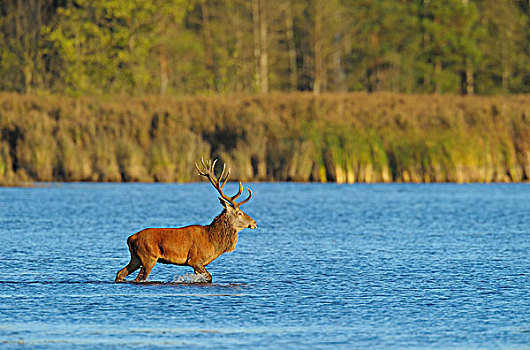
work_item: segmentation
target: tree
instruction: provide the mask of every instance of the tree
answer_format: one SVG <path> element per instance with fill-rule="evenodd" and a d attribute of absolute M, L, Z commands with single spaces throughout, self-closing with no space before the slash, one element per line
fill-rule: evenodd
<path fill-rule="evenodd" d="M 420 40 L 418 20 L 416 16 L 417 10 L 416 6 L 408 1 L 382 0 L 358 0 L 346 2 L 348 6 L 346 18 L 350 19 L 350 30 L 349 67 L 348 76 L 350 89 L 358 90 L 377 91 L 382 90 L 400 92 L 413 91 L 415 86 L 415 73 L 413 67 L 419 48 Z"/>
<path fill-rule="evenodd" d="M 477 86 L 484 90 L 480 92 L 501 92 L 505 93 L 512 92 L 529 92 L 528 86 L 530 66 L 526 45 L 528 39 L 525 31 L 527 19 L 516 6 L 516 2 L 512 0 L 485 0 L 476 4 L 480 10 L 483 24 L 487 33 L 480 42 L 480 51 L 490 53 L 485 55 L 481 67 L 481 71 L 477 79 Z"/>
<path fill-rule="evenodd" d="M 429 81 L 432 81 L 432 88 L 435 93 L 464 91 L 471 92 L 475 89 L 472 80 L 471 71 L 480 56 L 477 48 L 478 24 L 478 14 L 474 5 L 464 0 L 428 1 L 423 0 L 423 11 L 422 26 L 425 37 L 424 44 L 423 60 L 427 63 L 426 75 L 430 75 Z"/>
<path fill-rule="evenodd" d="M 46 90 L 74 95 L 125 94 L 204 94 L 234 92 L 263 93 L 292 90 L 312 91 L 316 94 L 337 91 L 377 91 L 472 94 L 530 92 L 530 0 L 193 0 L 134 0 L 3 0 L 0 6 L 0 89 L 29 93 Z"/>
<path fill-rule="evenodd" d="M 46 0 L 5 0 L 0 3 L 0 75 L 4 78 L 0 83 L 0 88 L 22 92 L 31 93 L 34 87 L 43 88 L 48 82 L 48 71 L 50 63 L 47 59 L 48 49 L 40 28 L 53 20 L 56 8 L 61 2 Z"/>
<path fill-rule="evenodd" d="M 167 81 L 167 72 L 164 68 L 164 49 L 160 49 L 161 39 L 169 24 L 177 23 L 183 18 L 187 4 L 185 0 L 174 0 L 157 3 L 146 0 L 127 2 L 116 0 L 77 0 L 75 4 L 70 3 L 58 11 L 59 19 L 57 26 L 47 26 L 46 32 L 63 64 L 62 71 L 55 72 L 65 84 L 62 88 L 74 95 L 88 93 L 101 93 L 107 91 L 126 93 L 144 93 L 150 91 L 150 81 L 155 76 L 161 78 L 156 81 Z M 155 62 L 161 62 L 161 67 L 152 67 L 149 63 L 154 52 L 161 58 Z"/>
<path fill-rule="evenodd" d="M 298 73 L 298 88 L 302 90 L 311 90 L 316 95 L 326 91 L 333 91 L 337 82 L 336 73 L 340 73 L 344 56 L 345 24 L 341 17 L 342 5 L 338 0 L 327 1 L 321 0 L 313 0 L 304 4 L 295 20 L 296 37 L 299 66 Z"/>
<path fill-rule="evenodd" d="M 267 93 L 269 89 L 268 57 L 268 33 L 267 12 L 265 6 L 265 0 L 252 0 L 253 35 L 254 41 L 254 56 L 257 63 L 256 72 L 256 79 L 258 86 L 258 91 L 262 93 Z"/>

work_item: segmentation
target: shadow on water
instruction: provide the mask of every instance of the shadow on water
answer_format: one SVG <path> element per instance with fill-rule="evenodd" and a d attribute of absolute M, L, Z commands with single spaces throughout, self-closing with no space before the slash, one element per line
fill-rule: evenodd
<path fill-rule="evenodd" d="M 106 297 L 114 296 L 115 297 L 161 297 L 165 296 L 174 297 L 241 297 L 250 295 L 243 290 L 247 290 L 248 284 L 186 283 L 181 283 L 158 281 L 147 281 L 143 282 L 127 281 L 118 282 L 104 281 L 0 281 L 0 289 L 12 287 L 19 289 L 25 289 L 34 287 L 39 290 L 53 288 L 54 286 L 62 290 L 54 294 L 55 296 L 83 298 Z M 0 293 L 0 299 L 11 298 L 24 298 L 37 299 L 46 295 L 39 293 L 35 294 L 21 293 L 12 293 Z M 78 292 L 68 293 L 61 291 L 65 288 L 76 288 Z M 76 287 L 81 287 L 81 291 Z"/>
<path fill-rule="evenodd" d="M 182 286 L 204 288 L 216 288 L 239 289 L 249 285 L 245 283 L 238 283 L 220 284 L 216 283 L 196 282 L 191 283 L 187 282 L 174 282 L 156 281 L 152 281 L 138 282 L 134 281 L 126 281 L 116 283 L 118 284 L 127 284 L 140 285 L 163 286 Z M 108 282 L 113 284 L 116 282 Z"/>
<path fill-rule="evenodd" d="M 174 287 L 183 286 L 189 287 L 212 288 L 219 288 L 238 289 L 249 286 L 247 283 L 231 283 L 227 284 L 209 283 L 196 282 L 192 283 L 175 282 L 157 281 L 151 281 L 137 282 L 133 280 L 131 281 L 114 282 L 112 281 L 0 281 L 0 285 L 62 285 L 60 284 L 69 285 L 116 285 L 161 286 L 176 286 Z"/>

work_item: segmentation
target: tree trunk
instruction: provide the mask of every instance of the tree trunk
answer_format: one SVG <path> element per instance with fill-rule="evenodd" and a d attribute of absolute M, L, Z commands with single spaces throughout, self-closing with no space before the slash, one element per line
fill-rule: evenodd
<path fill-rule="evenodd" d="M 474 89 L 475 91 L 474 84 L 474 77 L 473 68 L 471 62 L 469 58 L 466 58 L 466 63 L 465 61 L 466 66 L 465 73 L 465 94 L 470 95 L 474 94 Z"/>
<path fill-rule="evenodd" d="M 211 73 L 215 81 L 214 61 L 213 57 L 212 40 L 210 24 L 209 11 L 207 4 L 207 0 L 200 3 L 203 34 L 205 51 L 205 63 L 207 70 Z"/>
<path fill-rule="evenodd" d="M 511 74 L 510 49 L 511 33 L 510 29 L 506 28 L 505 34 L 506 36 L 502 48 L 502 82 L 501 82 L 503 90 L 508 93 L 509 87 L 509 82 Z"/>
<path fill-rule="evenodd" d="M 431 91 L 431 74 L 433 74 L 429 71 L 425 71 L 424 74 L 423 78 L 424 92 L 427 93 Z M 423 48 L 424 52 L 426 52 L 430 44 L 430 38 L 428 33 L 424 28 L 423 37 Z M 430 0 L 423 0 L 423 18 L 427 18 L 429 12 L 428 11 Z"/>
<path fill-rule="evenodd" d="M 16 3 L 15 28 L 16 31 L 15 36 L 20 43 L 20 53 L 22 60 L 23 89 L 24 93 L 29 94 L 31 93 L 32 80 L 33 76 L 33 67 L 31 41 L 32 43 L 31 36 L 32 34 L 29 27 L 29 21 L 27 17 L 32 13 L 31 7 L 29 13 L 26 10 L 26 6 L 22 0 L 18 0 Z"/>
<path fill-rule="evenodd" d="M 313 91 L 314 95 L 319 95 L 321 91 L 323 82 L 323 75 L 322 38 L 322 15 L 320 9 L 320 1 L 316 0 L 314 3 L 314 13 L 315 17 L 314 22 L 314 74 Z"/>
<path fill-rule="evenodd" d="M 435 59 L 435 66 L 434 71 L 435 69 L 434 89 L 434 93 L 436 94 L 440 94 L 441 92 L 441 86 L 440 82 L 443 68 L 442 67 L 442 62 L 440 57 L 438 53 Z"/>
<path fill-rule="evenodd" d="M 337 35 L 334 39 L 334 49 L 332 54 L 334 75 L 333 82 L 334 80 L 334 90 L 341 92 L 346 92 L 346 88 L 345 84 L 346 76 L 343 66 L 341 46 L 340 45 L 341 37 Z"/>
<path fill-rule="evenodd" d="M 294 29 L 293 20 L 290 0 L 286 4 L 285 13 L 286 37 L 288 45 L 289 57 L 289 65 L 290 87 L 291 90 L 297 90 L 297 79 L 298 81 L 297 73 L 296 50 L 294 38 Z"/>
<path fill-rule="evenodd" d="M 434 61 L 434 93 L 436 94 L 440 94 L 441 92 L 441 83 L 440 81 L 442 76 L 443 64 L 442 66 L 441 50 L 440 43 L 437 43 L 436 45 Z M 440 23 L 440 19 L 436 17 L 435 16 L 434 21 L 434 22 L 438 24 Z"/>
<path fill-rule="evenodd" d="M 464 84 L 464 89 L 463 93 L 470 95 L 474 94 L 474 86 L 473 67 L 471 61 L 469 57 L 465 57 L 465 71 L 464 78 L 465 80 L 463 86 Z M 469 4 L 469 0 L 462 0 L 463 7 L 467 7 Z"/>
<path fill-rule="evenodd" d="M 269 89 L 268 84 L 268 36 L 267 21 L 266 12 L 264 8 L 264 4 L 265 0 L 260 0 L 259 3 L 260 41 L 260 57 L 259 61 L 260 79 L 260 93 L 267 93 Z"/>
<path fill-rule="evenodd" d="M 260 43 L 260 15 L 259 0 L 252 0 L 252 9 L 253 31 L 253 51 L 255 66 L 255 83 L 259 86 L 261 79 L 259 63 L 261 50 Z"/>
<path fill-rule="evenodd" d="M 233 55 L 234 60 L 244 68 L 236 70 L 235 89 L 237 91 L 243 91 L 246 84 L 248 71 L 247 63 L 248 62 L 241 58 L 242 47 L 243 47 L 244 34 L 241 29 L 241 25 L 240 23 L 242 15 L 241 12 L 238 11 L 235 18 L 236 23 L 235 24 L 236 31 L 235 34 L 236 43 Z"/>

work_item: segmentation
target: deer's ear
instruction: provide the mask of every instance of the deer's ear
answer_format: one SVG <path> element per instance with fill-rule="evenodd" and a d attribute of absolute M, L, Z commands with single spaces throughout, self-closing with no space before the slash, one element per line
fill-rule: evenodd
<path fill-rule="evenodd" d="M 223 208 L 224 208 L 228 210 L 229 210 L 233 209 L 232 205 L 224 199 L 222 197 L 218 197 L 219 200 Z"/>

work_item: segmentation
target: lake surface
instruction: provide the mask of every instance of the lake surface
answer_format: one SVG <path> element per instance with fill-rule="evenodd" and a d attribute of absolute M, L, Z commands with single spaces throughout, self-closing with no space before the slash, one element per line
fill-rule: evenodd
<path fill-rule="evenodd" d="M 116 272 L 130 260 L 125 238 L 144 227 L 177 227 L 195 223 L 208 224 L 221 211 L 215 191 L 209 184 L 56 184 L 48 188 L 0 188 L 0 348 L 62 348 L 219 348 L 252 347 L 277 349 L 292 348 L 366 348 L 405 349 L 412 348 L 517 349 L 530 347 L 530 184 L 455 185 L 451 184 L 427 185 L 399 184 L 358 185 L 267 183 L 248 184 L 255 196 L 241 208 L 258 221 L 259 229 L 241 231 L 236 251 L 221 256 L 207 267 L 213 276 L 213 285 L 170 283 L 193 270 L 189 267 L 156 264 L 146 284 L 113 283 Z M 230 183 L 225 192 L 234 193 L 237 185 Z"/>

